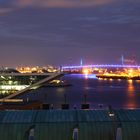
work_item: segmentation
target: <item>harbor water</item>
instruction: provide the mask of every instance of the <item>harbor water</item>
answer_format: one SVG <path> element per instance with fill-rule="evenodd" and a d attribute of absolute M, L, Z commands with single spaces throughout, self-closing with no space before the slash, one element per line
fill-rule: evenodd
<path fill-rule="evenodd" d="M 76 107 L 79 109 L 81 108 L 81 104 L 85 103 L 89 104 L 91 109 L 103 108 L 107 108 L 109 104 L 110 105 L 114 108 L 129 108 L 133 109 L 136 108 L 140 108 L 140 80 L 134 80 L 136 81 L 128 80 L 122 80 L 118 79 L 112 80 L 114 79 L 97 79 L 95 75 L 72 74 L 70 75 L 66 75 L 60 79 L 68 82 L 68 83 L 72 84 L 72 86 L 64 87 L 42 87 L 38 89 L 34 90 L 31 91 L 26 94 L 20 96 L 19 98 L 22 98 L 30 100 L 39 100 L 45 103 L 53 104 L 54 108 L 61 108 L 61 104 L 66 103 L 70 104 L 70 108 L 72 108 Z"/>

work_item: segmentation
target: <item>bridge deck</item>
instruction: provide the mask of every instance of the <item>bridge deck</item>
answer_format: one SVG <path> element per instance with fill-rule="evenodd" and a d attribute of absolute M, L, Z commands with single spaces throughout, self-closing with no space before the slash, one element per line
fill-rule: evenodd
<path fill-rule="evenodd" d="M 68 69 L 74 69 L 87 68 L 140 68 L 140 65 L 114 65 L 106 64 L 102 64 L 100 65 L 85 65 L 75 66 L 77 65 L 73 66 L 63 66 L 62 68 L 63 70 Z"/>

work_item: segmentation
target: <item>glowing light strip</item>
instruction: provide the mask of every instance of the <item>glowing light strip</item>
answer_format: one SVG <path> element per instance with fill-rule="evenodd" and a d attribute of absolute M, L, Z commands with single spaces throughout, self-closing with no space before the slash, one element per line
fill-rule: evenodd
<path fill-rule="evenodd" d="M 0 102 L 15 102 L 13 103 L 18 102 L 23 102 L 23 99 L 0 99 Z"/>
<path fill-rule="evenodd" d="M 101 65 L 92 65 L 78 66 L 64 66 L 62 67 L 63 71 L 65 69 L 70 69 L 83 68 L 112 68 L 110 67 L 117 68 L 140 68 L 140 66 L 138 65 L 113 65 L 107 64 L 103 64 Z"/>
<path fill-rule="evenodd" d="M 0 85 L 0 90 L 21 90 L 29 86 L 30 85 Z"/>

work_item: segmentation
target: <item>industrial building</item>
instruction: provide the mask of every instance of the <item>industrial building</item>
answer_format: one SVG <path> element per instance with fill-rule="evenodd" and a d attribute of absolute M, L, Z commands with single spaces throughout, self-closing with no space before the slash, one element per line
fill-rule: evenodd
<path fill-rule="evenodd" d="M 140 110 L 114 110 L 112 113 L 107 110 L 78 110 L 45 110 L 37 111 L 39 110 L 17 111 L 0 111 L 0 139 L 5 140 L 134 140 L 139 140 L 140 136 Z"/>

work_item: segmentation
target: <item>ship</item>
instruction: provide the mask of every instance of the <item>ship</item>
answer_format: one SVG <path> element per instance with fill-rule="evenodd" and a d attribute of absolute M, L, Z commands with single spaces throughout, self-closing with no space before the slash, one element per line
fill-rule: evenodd
<path fill-rule="evenodd" d="M 73 85 L 65 81 L 59 80 L 52 80 L 52 81 L 45 85 L 42 86 L 47 87 L 68 87 Z"/>

